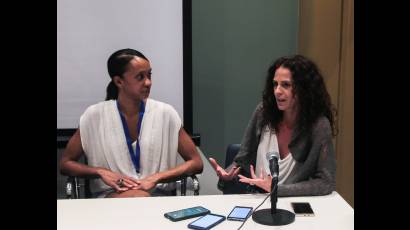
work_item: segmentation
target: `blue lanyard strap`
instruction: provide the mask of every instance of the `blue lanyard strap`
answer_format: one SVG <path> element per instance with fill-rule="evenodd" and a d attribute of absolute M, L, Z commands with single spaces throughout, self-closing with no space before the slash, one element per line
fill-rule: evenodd
<path fill-rule="evenodd" d="M 124 116 L 123 115 L 120 110 L 118 100 L 117 102 L 117 106 L 121 119 L 128 147 L 131 158 L 134 165 L 137 173 L 139 173 L 140 169 L 140 148 L 139 139 L 142 121 L 144 115 L 145 109 L 144 103 L 142 100 L 140 104 L 139 114 L 139 118 L 137 128 L 137 138 L 136 149 L 135 154 L 132 147 L 132 141 L 130 135 L 129 129 Z"/>

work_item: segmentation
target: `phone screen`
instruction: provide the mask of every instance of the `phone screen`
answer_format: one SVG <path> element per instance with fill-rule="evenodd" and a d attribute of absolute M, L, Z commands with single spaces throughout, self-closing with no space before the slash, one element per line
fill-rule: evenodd
<path fill-rule="evenodd" d="M 194 221 L 188 225 L 189 228 L 196 229 L 209 229 L 214 226 L 225 220 L 225 217 L 220 215 L 212 214 L 208 214 Z"/>
<path fill-rule="evenodd" d="M 314 213 L 309 203 L 305 202 L 292 202 L 291 204 L 294 211 L 297 216 L 314 216 Z"/>
<path fill-rule="evenodd" d="M 201 206 L 198 206 L 190 208 L 184 209 L 183 209 L 171 212 L 165 213 L 164 216 L 174 221 L 182 220 L 199 216 L 207 214 L 210 212 L 209 210 Z"/>
<path fill-rule="evenodd" d="M 236 206 L 231 212 L 228 216 L 227 219 L 232 220 L 236 220 L 243 221 L 247 219 L 251 213 L 253 208 L 252 207 L 248 207 Z"/>

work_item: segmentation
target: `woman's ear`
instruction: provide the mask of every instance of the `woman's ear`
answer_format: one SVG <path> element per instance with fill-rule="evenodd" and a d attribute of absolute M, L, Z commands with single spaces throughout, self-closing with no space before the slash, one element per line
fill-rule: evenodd
<path fill-rule="evenodd" d="M 118 87 L 116 88 L 121 88 L 122 86 L 123 81 L 122 80 L 119 76 L 114 76 L 113 79 L 114 84 Z"/>

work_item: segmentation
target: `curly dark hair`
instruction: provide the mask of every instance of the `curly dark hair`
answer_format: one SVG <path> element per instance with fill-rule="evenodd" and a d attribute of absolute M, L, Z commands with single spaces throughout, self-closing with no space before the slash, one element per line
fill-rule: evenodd
<path fill-rule="evenodd" d="M 309 131 L 316 120 L 321 116 L 327 117 L 330 123 L 332 130 L 332 135 L 337 136 L 336 117 L 337 111 L 331 103 L 330 95 L 327 90 L 322 76 L 315 63 L 301 55 L 295 55 L 293 56 L 281 57 L 273 63 L 268 70 L 265 86 L 263 93 L 263 120 L 262 125 L 269 125 L 271 128 L 278 129 L 278 124 L 283 120 L 283 111 L 279 110 L 275 98 L 273 86 L 273 78 L 277 69 L 280 67 L 286 68 L 290 70 L 292 77 L 292 90 L 294 95 L 297 95 L 299 111 L 296 120 L 298 127 L 303 131 Z"/>

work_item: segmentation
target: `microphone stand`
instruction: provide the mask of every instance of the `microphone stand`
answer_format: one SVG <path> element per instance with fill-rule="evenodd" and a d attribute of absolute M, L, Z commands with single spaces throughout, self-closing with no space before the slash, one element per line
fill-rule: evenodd
<path fill-rule="evenodd" d="M 270 195 L 271 203 L 271 214 L 273 215 L 277 213 L 277 207 L 276 209 L 277 199 L 277 188 L 278 178 L 276 177 L 274 178 L 272 178 L 271 189 L 271 197 Z"/>
<path fill-rule="evenodd" d="M 252 214 L 252 219 L 256 222 L 265 225 L 276 226 L 285 225 L 289 224 L 293 222 L 295 218 L 295 214 L 289 211 L 281 209 L 277 209 L 276 207 L 277 201 L 277 189 L 278 177 L 273 177 L 272 179 L 271 190 L 271 208 L 269 209 L 264 209 L 256 211 Z"/>

